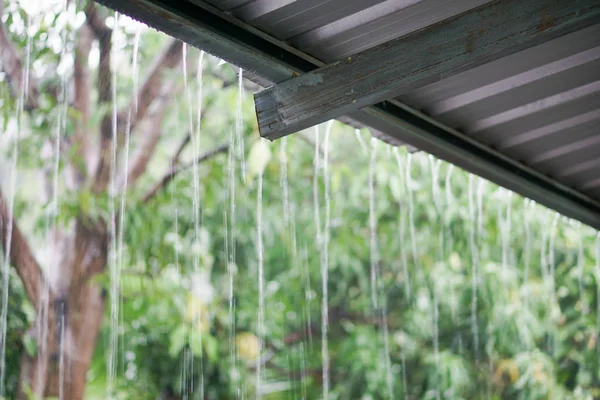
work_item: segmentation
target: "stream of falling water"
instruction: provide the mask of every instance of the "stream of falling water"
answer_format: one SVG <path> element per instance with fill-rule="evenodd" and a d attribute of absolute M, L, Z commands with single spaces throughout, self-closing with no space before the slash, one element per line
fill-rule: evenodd
<path fill-rule="evenodd" d="M 584 298 L 583 293 L 584 289 L 583 285 L 584 267 L 585 259 L 584 261 L 583 232 L 583 224 L 579 221 L 578 236 L 578 242 L 577 263 L 578 283 L 578 287 L 580 296 L 580 300 L 582 308 L 582 314 L 584 311 Z"/>
<path fill-rule="evenodd" d="M 235 173 L 235 146 L 238 124 L 236 119 L 236 131 L 230 129 L 229 136 L 229 149 L 227 157 L 227 177 L 228 187 L 229 209 L 224 212 L 225 230 L 225 252 L 227 260 L 228 297 L 229 315 L 229 357 L 231 365 L 230 375 L 236 381 L 237 389 L 237 398 L 241 396 L 237 366 L 237 358 L 235 340 L 235 307 L 234 284 L 234 277 L 236 269 L 235 258 Z M 237 102 L 242 102 L 239 98 Z M 241 68 L 238 72 L 241 74 Z"/>
<path fill-rule="evenodd" d="M 49 283 L 46 278 L 42 283 L 40 289 L 40 295 L 35 306 L 36 314 L 35 328 L 36 332 L 36 337 L 39 341 L 38 353 L 40 359 L 44 360 L 47 356 L 48 310 L 49 312 Z M 46 212 L 46 216 L 44 236 L 49 242 L 51 237 L 51 231 L 55 222 L 54 197 L 51 193 L 52 200 L 48 196 L 45 201 L 52 201 L 51 205 Z M 43 377 L 43 372 L 42 363 L 38 363 L 37 370 L 37 376 L 36 387 L 41 388 Z M 26 57 L 26 66 L 25 71 L 29 71 L 30 45 L 31 40 L 28 34 Z M 58 149 L 55 145 L 53 151 L 53 156 L 56 157 Z M 54 172 L 56 172 L 56 162 L 52 167 Z M 28 15 L 28 26 L 27 30 L 29 30 L 30 20 Z M 39 392 L 35 394 L 41 396 Z M 27 88 L 28 82 L 25 86 Z"/>
<path fill-rule="evenodd" d="M 321 305 L 321 314 L 322 321 L 328 320 L 327 299 L 327 288 L 326 279 L 323 275 L 323 256 L 320 212 L 319 189 L 320 161 L 319 163 L 320 151 L 320 134 L 319 125 L 315 125 L 315 149 L 313 161 L 313 198 L 314 220 L 316 231 L 316 245 L 320 258 L 320 267 L 322 278 L 322 285 L 323 291 Z M 327 334 L 327 326 L 322 323 L 321 336 L 322 342 L 321 346 L 322 358 L 323 398 L 327 400 L 329 392 L 329 364 Z"/>
<path fill-rule="evenodd" d="M 360 132 L 360 129 L 355 129 L 355 135 L 360 146 L 364 154 L 367 154 L 368 152 L 367 146 L 366 145 L 364 141 Z"/>
<path fill-rule="evenodd" d="M 179 245 L 180 247 L 179 238 L 179 208 L 175 204 L 174 234 L 174 250 L 175 266 L 177 273 L 178 281 L 180 288 L 183 288 L 181 267 L 179 261 Z M 182 365 L 180 379 L 180 394 L 183 399 L 187 399 L 187 395 L 185 392 L 185 386 L 187 377 L 186 372 L 186 364 L 185 349 L 184 352 L 184 356 L 182 361 Z M 184 331 L 184 338 L 187 334 L 186 329 L 186 325 L 184 323 L 183 327 Z"/>
<path fill-rule="evenodd" d="M 133 111 L 130 106 L 128 110 L 125 129 L 124 150 L 124 154 L 122 176 L 122 183 L 120 189 L 120 202 L 118 216 L 118 227 L 117 254 L 118 276 L 119 283 L 121 278 L 121 272 L 124 266 L 124 261 L 123 259 L 124 247 L 125 216 L 128 185 L 130 148 L 131 124 L 132 113 L 137 113 L 137 101 L 138 103 L 137 88 L 138 70 L 137 63 L 139 47 L 139 41 L 140 29 L 139 26 L 134 38 L 134 43 L 132 56 L 133 70 L 133 78 L 134 89 L 133 96 L 134 100 Z M 119 289 L 119 295 L 117 300 L 121 305 L 121 327 L 118 328 L 120 334 L 123 335 L 124 317 L 122 309 L 123 298 Z M 124 338 L 121 336 L 121 345 L 124 346 Z M 120 353 L 125 356 L 124 347 Z M 122 364 L 125 365 L 124 359 Z"/>
<path fill-rule="evenodd" d="M 549 288 L 548 286 L 550 303 L 548 309 L 548 323 L 551 331 L 548 337 L 548 349 L 552 357 L 555 358 L 555 340 L 557 331 L 554 318 L 556 301 L 556 286 L 555 282 L 556 256 L 555 252 L 557 232 L 557 228 L 559 217 L 559 213 L 554 213 L 551 227 L 548 251 L 549 269 L 549 274 L 548 278 L 549 282 Z"/>
<path fill-rule="evenodd" d="M 404 247 L 405 228 L 406 222 L 405 215 L 402 204 L 400 204 L 399 221 L 399 244 L 401 261 L 402 265 L 402 269 L 404 285 L 404 289 L 407 301 L 410 297 L 411 290 L 410 281 L 408 270 L 408 264 L 406 254 Z M 398 147 L 394 147 L 394 154 L 399 171 L 400 180 L 405 176 L 404 171 L 404 164 L 400 156 L 399 152 Z"/>
<path fill-rule="evenodd" d="M 235 150 L 237 131 L 232 130 L 230 130 L 227 169 L 228 192 L 229 204 L 229 215 L 225 214 L 225 218 L 228 223 L 227 226 L 225 239 L 227 247 L 227 268 L 229 288 L 228 298 L 229 306 L 229 346 L 231 350 L 230 357 L 233 368 L 234 377 L 237 379 L 237 373 L 235 337 L 235 317 L 234 278 L 236 266 L 236 202 L 235 195 L 236 191 Z M 237 121 L 236 123 L 236 130 L 237 130 Z M 239 72 L 241 75 L 241 68 Z"/>
<path fill-rule="evenodd" d="M 124 265 L 123 252 L 124 254 L 124 235 L 125 223 L 126 201 L 128 185 L 129 161 L 130 138 L 131 116 L 132 111 L 131 108 L 128 112 L 125 133 L 124 154 L 122 180 L 122 184 L 120 196 L 120 202 L 118 214 L 118 223 L 117 230 L 118 234 L 117 245 L 117 263 L 118 269 L 117 274 L 119 282 Z M 120 326 L 117 325 L 118 332 L 117 335 L 121 335 L 121 345 L 124 346 L 123 333 L 123 305 L 122 307 L 123 297 L 119 291 L 116 301 L 119 302 L 121 308 L 120 315 Z M 121 352 L 124 358 L 124 347 Z M 124 359 L 122 365 L 125 365 Z"/>
<path fill-rule="evenodd" d="M 23 126 L 23 115 L 25 108 L 26 94 L 29 90 L 29 76 L 31 53 L 31 38 L 27 34 L 26 57 L 25 66 L 23 69 L 23 83 L 17 101 L 17 108 L 15 136 L 13 140 L 13 146 L 11 152 L 11 160 L 8 196 L 5 200 L 7 207 L 8 222 L 6 228 L 2 226 L 2 222 L 0 222 L 0 230 L 5 230 L 6 237 L 4 251 L 4 257 L 2 263 L 2 303 L 0 317 L 0 398 L 4 397 L 6 389 L 5 387 L 6 369 L 6 350 L 7 328 L 8 306 L 8 298 L 10 283 L 10 259 L 14 218 L 13 214 L 17 175 L 20 133 Z M 31 22 L 28 15 L 27 22 L 27 33 Z"/>
<path fill-rule="evenodd" d="M 55 228 L 53 243 L 58 243 L 56 236 L 58 232 L 56 229 L 58 214 L 58 189 L 60 158 L 60 146 L 62 134 L 66 132 L 67 111 L 68 105 L 67 82 L 66 71 L 61 76 L 61 85 L 58 112 L 58 118 L 56 131 L 55 158 L 53 192 L 53 202 L 54 218 L 53 225 Z M 65 325 L 66 321 L 65 312 L 65 304 L 63 300 L 60 304 L 58 316 L 59 346 L 59 399 L 64 399 L 65 360 L 65 351 L 64 347 L 65 341 Z M 65 23 L 65 27 L 61 33 L 61 38 L 63 43 L 60 56 L 60 63 L 64 62 L 66 55 L 68 27 L 68 23 Z M 62 14 L 67 15 L 68 1 L 63 2 Z"/>
<path fill-rule="evenodd" d="M 112 399 L 114 395 L 116 375 L 116 361 L 118 341 L 119 303 L 120 279 L 117 250 L 117 219 L 115 203 L 117 194 L 117 181 L 116 177 L 118 137 L 117 120 L 118 116 L 117 99 L 117 76 L 116 51 L 113 45 L 111 52 L 111 64 L 112 120 L 111 133 L 112 131 L 111 146 L 110 175 L 109 189 L 110 239 L 109 263 L 110 273 L 110 330 L 109 349 L 107 367 L 107 398 Z M 114 16 L 114 32 L 118 31 L 119 14 L 115 11 Z"/>
<path fill-rule="evenodd" d="M 133 45 L 132 69 L 133 87 L 133 91 L 134 111 L 136 114 L 138 110 L 139 98 L 138 94 L 139 80 L 139 46 L 141 34 L 141 26 L 138 25 L 135 33 Z"/>
<path fill-rule="evenodd" d="M 308 249 L 305 243 L 303 244 L 302 259 L 302 263 L 304 275 L 303 279 L 304 281 L 304 306 L 305 310 L 304 317 L 306 321 L 306 327 L 308 334 L 308 342 L 309 348 L 312 348 L 313 341 L 312 332 L 311 302 L 313 296 L 311 286 L 310 274 L 309 267 L 309 262 Z"/>
<path fill-rule="evenodd" d="M 505 283 L 507 290 L 510 285 L 506 281 L 508 277 L 509 249 L 509 243 L 511 231 L 512 211 L 512 191 L 506 192 L 506 210 L 504 219 L 504 223 L 499 221 L 501 227 L 502 239 L 502 270 L 503 280 L 507 283 Z"/>
<path fill-rule="evenodd" d="M 597 335 L 600 335 L 600 290 L 597 289 L 600 287 L 600 232 L 598 232 L 596 236 L 595 245 L 595 261 L 596 283 L 597 284 L 596 297 L 597 306 L 596 313 L 596 329 Z M 597 361 L 597 365 L 600 365 L 600 338 L 597 337 L 596 343 Z"/>
<path fill-rule="evenodd" d="M 469 226 L 469 242 L 472 265 L 471 278 L 472 290 L 471 313 L 471 326 L 473 338 L 473 346 L 476 360 L 479 360 L 479 334 L 477 314 L 478 296 L 478 265 L 479 261 L 476 243 L 475 242 L 475 236 L 477 228 L 476 224 L 476 211 L 474 185 L 475 176 L 469 173 L 468 192 L 469 214 L 470 215 Z"/>
<path fill-rule="evenodd" d="M 184 91 L 187 98 L 189 125 L 193 157 L 192 165 L 193 189 L 192 212 L 194 223 L 193 269 L 196 275 L 200 269 L 200 255 L 197 248 L 200 241 L 200 191 L 198 165 L 198 158 L 200 142 L 200 125 L 194 128 L 194 114 L 192 98 L 192 93 L 190 87 L 187 66 L 187 45 L 183 43 L 182 54 L 183 76 Z M 200 360 L 199 373 L 200 396 L 204 397 L 204 370 L 203 353 L 202 348 L 198 355 Z M 189 393 L 195 393 L 194 374 L 194 358 L 195 354 L 191 354 L 189 360 L 189 369 L 186 371 L 191 378 Z M 204 53 L 200 52 L 197 79 L 198 91 L 201 92 L 202 88 L 202 64 Z M 195 335 L 197 332 L 199 343 L 202 343 L 202 330 L 190 329 L 189 338 L 190 344 L 195 342 Z M 198 310 L 199 305 L 194 302 L 193 309 L 193 314 L 198 315 L 203 310 Z M 202 113 L 200 100 L 198 106 L 198 113 Z M 202 94 L 198 93 L 198 99 L 202 100 Z M 198 318 L 202 318 L 201 314 Z"/>
<path fill-rule="evenodd" d="M 540 266 L 543 285 L 547 285 L 548 273 L 548 267 L 547 250 L 549 234 L 549 229 L 541 229 L 542 236 L 541 240 L 540 251 Z M 539 222 L 542 227 L 546 225 L 543 216 Z M 545 215 L 545 213 L 540 213 L 540 215 Z"/>
<path fill-rule="evenodd" d="M 374 194 L 375 189 L 374 186 L 376 159 L 376 154 L 377 142 L 375 138 L 371 138 L 371 145 L 368 182 L 369 192 L 369 221 L 370 255 L 370 267 L 371 289 L 371 296 L 372 306 L 374 310 L 378 310 L 378 280 L 379 276 L 378 265 L 379 264 L 376 234 L 376 220 Z"/>
<path fill-rule="evenodd" d="M 400 204 L 399 219 L 399 242 L 400 254 L 404 284 L 404 290 L 407 302 L 410 298 L 410 280 L 408 270 L 408 262 L 405 248 L 406 214 L 403 209 L 403 203 Z M 406 354 L 403 346 L 400 346 L 401 367 L 402 377 L 402 386 L 405 399 L 407 391 L 408 393 L 406 366 Z M 399 175 L 401 179 L 405 176 L 404 165 L 399 153 L 398 146 L 394 150 L 394 154 L 399 171 Z"/>
<path fill-rule="evenodd" d="M 452 176 L 454 169 L 454 165 L 450 164 L 447 170 L 445 180 L 444 179 L 445 201 L 446 209 L 450 209 L 455 200 L 452 190 Z M 456 306 L 456 293 L 454 285 L 450 285 L 450 295 L 449 293 L 451 308 L 451 316 L 453 324 L 456 326 L 457 321 Z M 444 218 L 443 225 L 444 223 L 444 235 L 446 238 L 446 246 L 450 251 L 453 247 L 453 240 L 451 228 L 449 222 Z"/>
<path fill-rule="evenodd" d="M 287 137 L 281 138 L 280 146 L 280 150 L 279 157 L 281 165 L 280 178 L 280 184 L 282 192 L 282 204 L 284 215 L 284 220 L 286 228 L 291 229 L 290 209 L 289 194 L 289 186 L 287 170 L 288 165 L 287 152 Z"/>
<path fill-rule="evenodd" d="M 369 222 L 370 244 L 370 262 L 372 293 L 372 305 L 374 309 L 375 318 L 381 318 L 383 330 L 384 355 L 386 375 L 386 382 L 389 399 L 394 399 L 393 380 L 391 366 L 389 339 L 389 332 L 387 316 L 387 305 L 384 286 L 382 279 L 381 279 L 379 251 L 377 244 L 377 217 L 375 207 L 375 175 L 376 157 L 378 141 L 375 137 L 371 137 L 371 145 L 369 169 Z M 382 299 L 377 299 L 379 294 Z"/>
<path fill-rule="evenodd" d="M 263 171 L 262 168 L 258 175 L 257 202 L 256 222 L 257 226 L 257 248 L 258 270 L 258 300 L 259 304 L 258 311 L 258 327 L 259 351 L 257 352 L 256 363 L 256 398 L 258 399 L 262 398 L 262 364 L 261 359 L 265 336 L 264 305 L 264 271 L 263 248 L 262 215 L 262 202 L 263 180 Z M 260 140 L 266 140 L 261 138 Z"/>
<path fill-rule="evenodd" d="M 439 276 L 436 272 L 439 264 L 443 263 L 445 259 L 444 254 L 444 234 L 443 211 L 442 198 L 439 193 L 440 192 L 439 183 L 439 171 L 441 164 L 441 160 L 435 161 L 433 156 L 429 155 L 429 161 L 432 177 L 432 192 L 438 225 L 439 232 L 438 247 L 438 262 L 434 262 L 434 277 Z M 433 309 L 433 332 L 434 354 L 436 369 L 436 399 L 439 400 L 441 397 L 441 382 L 440 365 L 439 342 L 439 296 L 436 279 L 434 279 L 432 283 Z"/>
<path fill-rule="evenodd" d="M 414 195 L 415 187 L 414 183 L 412 179 L 412 166 L 413 154 L 409 153 L 407 157 L 406 178 L 406 184 L 408 191 L 409 225 L 409 230 L 411 245 L 412 252 L 413 270 L 418 272 L 422 274 L 419 264 L 417 251 L 416 234 L 415 220 L 414 209 Z"/>
<path fill-rule="evenodd" d="M 244 93 L 243 78 L 243 70 L 239 67 L 238 76 L 238 94 L 236 106 L 236 120 L 235 129 L 237 145 L 237 156 L 240 161 L 240 167 L 242 182 L 245 183 L 246 175 L 245 149 L 243 131 L 243 118 L 242 109 Z"/>
<path fill-rule="evenodd" d="M 2 268 L 2 308 L 0 321 L 2 325 L 1 329 L 0 344 L 1 348 L 0 379 L 0 396 L 4 396 L 5 392 L 5 385 L 6 367 L 5 363 L 6 353 L 7 323 L 8 302 L 10 257 L 11 249 L 13 222 L 14 198 L 16 187 L 16 171 L 18 163 L 18 132 L 21 127 L 19 123 L 13 145 L 11 160 L 10 187 L 9 191 L 7 213 L 9 217 L 8 223 L 6 229 L 6 246 L 4 252 L 4 258 Z M 20 113 L 22 113 L 22 105 L 19 104 Z M 18 121 L 21 118 L 17 117 Z"/>
<path fill-rule="evenodd" d="M 331 212 L 330 189 L 329 162 L 329 142 L 331 129 L 333 124 L 333 120 L 327 123 L 325 132 L 323 154 L 323 173 L 324 185 L 325 207 L 325 224 L 321 239 L 321 243 L 322 247 L 320 252 L 321 256 L 322 299 L 321 308 L 322 357 L 323 369 L 323 398 L 326 400 L 329 398 L 330 370 L 330 365 L 328 343 L 328 327 L 329 323 L 328 308 L 328 284 L 329 262 L 330 217 Z"/>
<path fill-rule="evenodd" d="M 529 291 L 529 279 L 531 259 L 531 249 L 532 243 L 531 226 L 531 222 L 534 206 L 534 202 L 526 198 L 524 202 L 524 232 L 525 236 L 524 263 L 524 274 L 522 284 L 524 287 L 524 305 L 527 310 L 529 307 L 530 294 Z"/>
<path fill-rule="evenodd" d="M 292 248 L 290 265 L 298 265 L 301 269 L 300 276 L 304 289 L 302 306 L 299 306 L 300 313 L 303 317 L 309 342 L 312 344 L 312 331 L 310 311 L 310 279 L 308 267 L 308 250 L 304 245 L 303 252 L 299 255 L 297 242 L 295 209 L 296 205 L 293 198 L 290 198 L 289 191 L 288 164 L 289 164 L 287 148 L 288 142 L 288 137 L 283 137 L 280 143 L 279 158 L 281 166 L 280 173 L 280 185 L 282 193 L 282 206 L 284 217 L 285 227 L 291 241 Z M 299 383 L 301 399 L 307 399 L 307 385 L 305 360 L 306 356 L 306 350 L 305 345 L 302 341 L 300 348 L 296 349 L 296 355 L 300 363 L 300 381 Z M 294 384 L 294 396 L 296 396 L 297 389 Z M 289 379 L 293 382 L 293 378 Z"/>
<path fill-rule="evenodd" d="M 201 241 L 200 222 L 200 191 L 198 159 L 200 152 L 201 130 L 202 100 L 203 78 L 203 65 L 204 53 L 202 50 L 199 56 L 196 76 L 197 94 L 197 105 L 196 126 L 194 129 L 193 110 L 193 105 L 190 86 L 189 86 L 187 68 L 187 46 L 184 45 L 183 61 L 185 90 L 188 97 L 188 106 L 190 122 L 190 129 L 193 158 L 193 209 L 194 231 L 194 238 L 195 248 L 199 245 Z M 203 350 L 202 345 L 203 341 L 201 328 L 196 331 L 191 329 L 191 341 L 194 342 L 194 335 L 198 333 L 198 340 L 200 344 L 200 350 L 198 355 L 200 364 L 199 367 L 199 395 L 204 398 L 204 379 Z M 200 256 L 199 251 L 195 249 L 193 263 L 194 273 L 198 274 L 200 270 Z M 193 362 L 192 360 L 191 369 L 192 378 L 194 375 Z M 194 310 L 194 314 L 198 315 L 197 311 L 204 312 L 201 308 L 200 310 Z M 195 389 L 192 385 L 192 393 L 195 393 Z M 199 318 L 205 318 L 201 314 Z"/>

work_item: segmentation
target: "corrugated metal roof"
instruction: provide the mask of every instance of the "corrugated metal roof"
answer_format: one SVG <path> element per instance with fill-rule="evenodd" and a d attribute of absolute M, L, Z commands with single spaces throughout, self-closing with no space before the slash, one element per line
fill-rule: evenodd
<path fill-rule="evenodd" d="M 427 114 L 512 157 L 593 197 L 600 197 L 600 188 L 597 181 L 600 162 L 600 73 L 600 26 L 593 26 L 446 79 L 419 89 L 402 97 L 403 102 L 423 110 Z"/>
<path fill-rule="evenodd" d="M 259 0 L 245 1 L 223 0 L 208 0 L 207 2 L 243 21 L 327 63 L 350 55 L 423 28 L 489 2 L 490 0 L 307 0 Z"/>
<path fill-rule="evenodd" d="M 404 95 L 398 100 L 555 179 L 592 197 L 600 199 L 600 70 L 600 26 L 593 26 L 437 82 Z M 484 4 L 490 0 L 328 0 L 263 0 L 243 1 L 209 0 L 211 4 L 241 20 L 325 62 L 331 62 L 412 32 Z"/>
<path fill-rule="evenodd" d="M 394 99 L 353 112 L 349 118 L 375 128 L 389 144 L 409 143 L 595 227 L 600 228 L 600 133 L 600 23 L 528 49 L 443 79 Z M 422 29 L 492 2 L 487 0 L 185 0 L 174 2 L 167 0 L 97 0 L 103 3 L 242 67 L 262 83 L 279 83 L 388 41 Z M 574 4 L 584 3 L 596 7 L 590 0 L 573 0 Z M 515 7 L 519 3 L 506 1 Z"/>

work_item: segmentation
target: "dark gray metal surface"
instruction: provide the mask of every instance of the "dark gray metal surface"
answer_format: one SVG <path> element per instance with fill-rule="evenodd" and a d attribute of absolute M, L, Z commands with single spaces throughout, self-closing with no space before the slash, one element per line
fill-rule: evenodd
<path fill-rule="evenodd" d="M 566 0 L 507 0 L 500 2 L 491 2 L 446 21 L 358 53 L 314 71 L 273 86 L 255 94 L 256 111 L 261 135 L 265 137 L 275 139 L 340 116 L 367 106 L 389 99 L 478 66 L 485 64 L 595 24 L 600 23 L 600 4 L 595 0 L 578 1 Z M 479 121 L 485 127 L 499 121 Z"/>
<path fill-rule="evenodd" d="M 528 50 L 424 87 L 401 96 L 400 100 L 426 113 L 436 119 L 454 128 L 459 129 L 480 142 L 497 149 L 504 154 L 529 166 L 593 198 L 600 199 L 600 168 L 595 161 L 600 156 L 600 25 L 595 25 Z"/>
<path fill-rule="evenodd" d="M 548 139 L 548 146 L 543 150 L 569 154 L 570 140 L 560 132 L 575 132 L 583 142 L 575 152 L 594 147 L 594 126 L 599 117 L 591 109 L 577 114 L 577 103 L 566 102 L 568 110 L 549 109 L 549 114 L 540 114 L 539 127 L 527 120 L 525 111 L 504 114 L 504 118 L 518 117 L 509 124 L 513 130 L 503 129 L 504 124 L 497 125 L 500 133 L 489 133 L 508 148 L 494 145 L 470 135 L 469 124 L 521 107 L 534 111 L 538 106 L 527 105 L 559 93 L 568 92 L 599 79 L 593 54 L 585 53 L 590 61 L 574 61 L 572 56 L 600 46 L 598 27 L 593 27 L 583 34 L 577 33 L 551 41 L 540 51 L 537 47 L 494 62 L 410 92 L 397 101 L 389 101 L 355 112 L 352 117 L 384 133 L 386 141 L 393 142 L 398 139 L 422 149 L 592 226 L 600 227 L 599 192 L 575 185 L 579 178 L 585 178 L 589 187 L 600 184 L 595 176 L 598 169 L 596 159 L 587 159 L 569 171 L 568 165 L 562 164 L 565 176 L 557 179 L 528 161 L 536 156 L 537 144 L 526 150 L 526 157 L 515 157 L 515 152 L 539 138 L 538 145 Z M 348 0 L 334 0 L 315 2 L 329 6 L 319 12 L 324 18 L 316 27 L 307 19 L 305 28 L 301 28 L 303 11 L 285 19 L 286 7 L 307 5 L 309 0 L 212 1 L 221 11 L 199 0 L 193 4 L 186 1 L 148 0 L 101 0 L 105 4 L 214 54 L 263 78 L 261 83 L 276 83 L 323 66 L 325 61 L 330 61 L 376 45 L 394 36 L 396 30 L 399 36 L 485 3 L 480 0 L 440 0 L 368 1 L 352 3 L 360 9 L 346 9 L 347 16 L 324 17 L 347 4 Z M 268 6 L 272 9 L 259 18 L 256 9 L 248 24 L 235 17 L 242 17 L 241 5 L 250 8 Z M 531 79 L 535 68 L 543 68 L 547 64 L 551 65 L 543 79 Z M 269 31 L 282 37 L 266 35 L 268 25 L 276 23 L 269 17 L 283 19 L 277 30 Z M 526 96 L 528 85 L 537 86 L 540 98 Z M 588 87 L 589 95 L 582 95 L 583 88 L 570 94 L 593 99 L 593 87 Z M 558 118 L 545 124 L 544 118 L 555 114 Z M 507 86 L 501 81 L 517 79 Z M 523 129 L 517 123 L 525 117 Z M 511 90 L 517 90 L 518 96 L 512 96 Z M 470 114 L 477 115 L 478 119 L 469 118 Z M 439 113 L 434 119 L 429 114 Z M 548 160 L 537 160 L 541 165 Z M 298 49 L 310 50 L 309 54 Z"/>

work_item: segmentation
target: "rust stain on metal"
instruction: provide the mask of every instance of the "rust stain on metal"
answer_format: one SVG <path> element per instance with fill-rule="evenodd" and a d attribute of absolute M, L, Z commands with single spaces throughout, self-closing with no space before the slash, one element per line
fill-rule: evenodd
<path fill-rule="evenodd" d="M 540 18 L 540 22 L 536 27 L 537 32 L 543 32 L 551 28 L 555 25 L 556 21 L 555 17 L 551 15 L 548 14 L 546 10 L 543 10 L 541 15 Z"/>
<path fill-rule="evenodd" d="M 465 52 L 470 54 L 473 50 L 475 39 L 479 36 L 480 36 L 484 33 L 484 29 L 480 27 L 480 29 L 473 31 L 469 31 L 466 37 L 465 38 Z"/>
<path fill-rule="evenodd" d="M 466 45 L 465 50 L 467 53 L 471 53 L 473 48 L 473 44 L 475 37 L 475 33 L 472 31 L 471 31 L 467 34 L 466 39 Z"/>

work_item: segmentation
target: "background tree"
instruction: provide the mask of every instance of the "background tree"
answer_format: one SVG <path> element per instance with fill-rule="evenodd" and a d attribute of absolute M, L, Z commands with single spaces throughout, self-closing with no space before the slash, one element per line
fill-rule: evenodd
<path fill-rule="evenodd" d="M 37 145 L 37 150 L 55 146 L 58 172 L 46 167 L 55 160 L 46 159 L 38 166 L 51 170 L 37 186 L 43 188 L 50 220 L 54 220 L 47 232 L 47 258 L 43 269 L 12 214 L 13 204 L 0 191 L 0 235 L 5 251 L 21 280 L 30 302 L 36 307 L 35 318 L 27 334 L 38 349 L 32 354 L 25 352 L 21 361 L 20 392 L 30 391 L 40 396 L 62 396 L 72 399 L 83 398 L 87 373 L 105 310 L 106 289 L 94 281 L 94 277 L 105 272 L 108 262 L 111 231 L 119 223 L 89 203 L 110 203 L 118 193 L 133 190 L 144 175 L 161 136 L 174 98 L 182 87 L 180 74 L 171 72 L 181 65 L 183 44 L 174 40 L 163 40 L 139 87 L 125 100 L 115 95 L 116 70 L 121 62 L 131 66 L 131 60 L 110 61 L 115 56 L 113 28 L 106 24 L 107 10 L 101 10 L 92 2 L 86 2 L 80 9 L 72 3 L 62 12 L 31 16 L 13 5 L 0 29 L 3 71 L 13 94 L 12 103 L 5 104 L 6 116 L 13 110 L 25 110 L 28 116 L 18 118 L 16 135 L 22 135 L 27 128 L 32 129 L 32 137 L 22 137 L 16 148 L 20 154 L 27 144 Z M 127 176 L 121 176 L 116 170 L 122 163 L 125 143 L 130 136 L 137 138 Z M 63 387 L 59 388 L 59 362 L 68 365 Z M 189 140 L 185 139 L 173 160 L 173 169 Z M 90 54 L 94 50 L 97 56 L 97 65 L 90 69 Z M 203 159 L 209 158 L 227 150 L 222 145 Z M 139 201 L 150 201 L 161 187 Z M 27 61 L 23 60 L 22 48 L 28 48 Z M 67 69 L 57 78 L 56 74 L 62 67 Z M 50 131 L 56 129 L 56 141 Z M 60 195 L 61 205 L 55 202 Z"/>
<path fill-rule="evenodd" d="M 101 399 L 255 398 L 258 366 L 262 376 L 260 395 L 269 399 L 320 398 L 323 390 L 322 325 L 322 267 L 328 269 L 328 334 L 330 399 L 399 398 L 596 398 L 600 397 L 598 330 L 598 262 L 596 232 L 423 154 L 411 154 L 368 139 L 368 135 L 335 122 L 272 144 L 259 140 L 249 94 L 257 86 L 236 76 L 238 69 L 200 52 L 146 28 L 91 3 L 47 5 L 45 9 L 31 9 L 5 2 L 0 33 L 2 125 L 0 175 L 0 240 L 12 267 L 1 281 L 8 284 L 5 395 Z M 259 220 L 264 262 L 264 329 L 258 324 Z"/>

